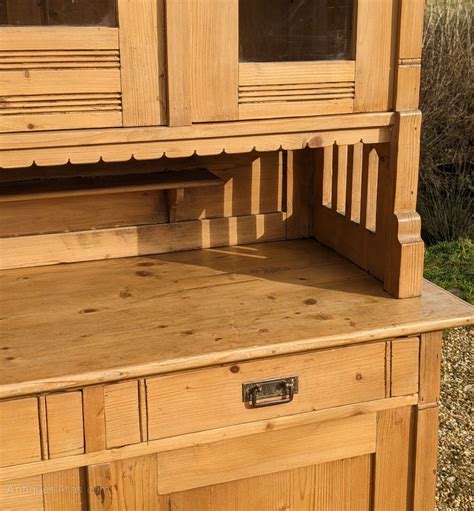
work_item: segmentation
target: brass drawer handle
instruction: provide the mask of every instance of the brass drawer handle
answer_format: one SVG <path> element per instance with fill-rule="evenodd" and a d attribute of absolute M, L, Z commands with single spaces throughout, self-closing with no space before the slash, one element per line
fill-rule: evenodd
<path fill-rule="evenodd" d="M 292 402 L 295 394 L 299 392 L 298 378 L 296 375 L 291 377 L 281 378 L 258 382 L 248 383 L 242 385 L 243 402 L 248 404 L 252 408 L 260 408 L 285 404 Z"/>

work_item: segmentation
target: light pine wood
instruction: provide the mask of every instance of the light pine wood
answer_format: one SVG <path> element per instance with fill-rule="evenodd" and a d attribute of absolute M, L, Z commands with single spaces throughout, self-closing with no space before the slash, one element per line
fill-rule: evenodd
<path fill-rule="evenodd" d="M 168 498 L 158 496 L 157 491 L 157 463 L 155 455 L 125 460 L 109 464 L 93 465 L 88 468 L 89 496 L 89 511 L 120 511 L 127 508 L 145 511 L 169 511 Z"/>
<path fill-rule="evenodd" d="M 26 52 L 42 50 L 47 50 L 61 52 L 65 50 L 117 50 L 119 46 L 119 32 L 117 28 L 93 27 L 1 27 L 0 50 L 5 51 L 12 50 Z"/>
<path fill-rule="evenodd" d="M 411 394 L 417 393 L 419 388 L 419 369 L 420 341 L 417 337 L 392 341 L 391 346 L 391 396 L 398 396 Z"/>
<path fill-rule="evenodd" d="M 238 93 L 239 77 L 238 54 L 238 0 L 221 0 L 217 3 L 213 0 L 188 0 L 191 19 L 191 74 L 192 86 L 191 97 L 193 122 L 201 122 L 234 120 L 238 119 Z"/>
<path fill-rule="evenodd" d="M 1 274 L 3 326 L 11 334 L 1 347 L 9 347 L 9 356 L 15 357 L 15 364 L 5 363 L 0 378 L 0 397 L 6 397 L 118 380 L 212 365 L 412 335 L 474 322 L 473 307 L 432 284 L 425 283 L 423 296 L 412 299 L 396 301 L 383 291 L 379 282 L 334 252 L 310 240 L 258 244 L 165 255 L 6 271 Z M 62 281 L 65 285 L 58 289 L 56 281 Z M 29 334 L 35 332 L 34 342 Z"/>
<path fill-rule="evenodd" d="M 385 289 L 398 298 L 405 298 L 417 296 L 421 293 L 422 285 L 424 250 L 424 245 L 420 235 L 421 227 L 420 215 L 416 212 L 416 203 L 419 169 L 421 116 L 420 112 L 403 112 L 398 114 L 398 121 L 395 127 L 391 153 L 391 160 L 389 180 L 390 192 L 390 212 L 394 211 L 389 220 L 389 233 L 388 246 L 386 252 L 386 271 L 384 281 Z"/>
<path fill-rule="evenodd" d="M 368 454 L 375 451 L 375 415 L 371 414 L 321 424 L 316 427 L 306 426 L 280 431 L 270 431 L 261 435 L 250 436 L 237 440 L 229 440 L 203 446 L 184 449 L 158 455 L 158 490 L 161 495 L 184 490 L 282 471 L 335 460 Z M 245 453 L 245 463 L 241 462 L 242 453 Z M 313 449 L 308 449 L 308 445 L 312 445 Z"/>
<path fill-rule="evenodd" d="M 315 131 L 326 132 L 337 130 L 357 130 L 359 135 L 368 129 L 389 127 L 393 125 L 396 119 L 396 114 L 389 112 L 380 112 L 355 115 L 328 116 L 288 119 L 282 127 L 282 120 L 274 119 L 249 122 L 236 122 L 206 123 L 193 126 L 149 128 L 145 130 L 137 128 L 129 128 L 105 130 L 81 130 L 76 132 L 19 134 L 8 134 L 0 135 L 0 150 L 7 146 L 12 150 L 70 147 L 99 144 L 149 143 L 158 140 L 170 142 L 177 139 L 184 140 L 202 138 L 209 139 L 215 137 L 221 138 L 250 136 L 256 139 L 257 135 L 310 133 Z"/>
<path fill-rule="evenodd" d="M 45 474 L 44 473 L 42 482 L 44 491 L 44 511 L 83 511 L 85 507 L 86 503 L 85 472 L 84 469 L 80 468 Z"/>
<path fill-rule="evenodd" d="M 398 55 L 399 59 L 417 59 L 421 58 L 423 37 L 424 13 L 424 3 L 419 0 L 399 0 L 400 7 L 399 34 L 399 46 Z"/>
<path fill-rule="evenodd" d="M 79 231 L 151 224 L 161 224 L 169 221 L 168 209 L 163 191 L 147 192 L 116 193 L 107 195 L 89 195 L 71 196 L 63 198 L 45 199 L 37 200 L 30 196 L 31 200 L 27 200 L 13 203 L 0 201 L 0 234 L 3 238 L 70 231 Z"/>
<path fill-rule="evenodd" d="M 399 511 L 407 508 L 409 502 L 413 462 L 411 446 L 414 433 L 413 409 L 408 407 L 386 411 L 377 413 L 377 443 L 375 459 L 374 494 L 374 511 Z"/>
<path fill-rule="evenodd" d="M 421 64 L 407 64 L 409 65 L 400 64 L 397 70 L 396 93 L 395 107 L 397 111 L 409 110 L 413 110 L 418 108 L 420 97 L 421 75 Z"/>
<path fill-rule="evenodd" d="M 116 485 L 117 478 L 114 470 L 115 466 L 112 464 L 100 464 L 87 466 L 87 475 L 88 489 L 87 493 L 88 499 L 88 511 L 119 511 L 118 502 L 116 495 L 117 486 Z"/>
<path fill-rule="evenodd" d="M 172 508 L 177 511 L 215 511 L 231 509 L 235 511 L 246 511 L 250 510 L 269 511 L 288 509 L 303 511 L 342 509 L 349 509 L 357 511 L 368 511 L 370 507 L 370 480 L 372 467 L 371 456 L 365 455 L 340 461 L 330 462 L 282 472 L 177 493 L 170 496 Z"/>
<path fill-rule="evenodd" d="M 115 127 L 121 125 L 122 115 L 120 111 L 115 111 L 113 108 L 108 111 L 99 111 L 73 112 L 70 107 L 62 109 L 70 110 L 66 113 L 45 113 L 39 114 L 33 111 L 27 114 L 23 114 L 8 116 L 0 116 L 0 132 L 24 132 L 38 130 L 74 129 L 79 126 L 82 128 L 98 128 Z"/>
<path fill-rule="evenodd" d="M 144 192 L 148 191 L 191 188 L 203 186 L 216 186 L 223 183 L 219 178 L 206 170 L 197 168 L 186 171 L 177 172 L 169 171 L 141 174 L 134 174 L 123 176 L 118 175 L 108 176 L 80 177 L 59 179 L 53 183 L 49 182 L 28 181 L 7 183 L 3 185 L 0 195 L 0 202 L 10 202 L 65 197 L 74 197 L 86 195 L 104 195 L 118 193 Z"/>
<path fill-rule="evenodd" d="M 275 119 L 251 122 L 215 123 L 202 124 L 188 127 L 138 129 L 134 128 L 123 128 L 119 130 L 81 130 L 73 134 L 66 131 L 59 134 L 52 132 L 44 137 L 40 132 L 32 134 L 22 133 L 13 135 L 9 134 L 0 135 L 0 166 L 5 168 L 26 167 L 35 162 L 41 165 L 58 165 L 68 163 L 95 163 L 101 158 L 105 161 L 119 161 L 128 160 L 134 155 L 137 159 L 158 158 L 165 154 L 170 157 L 191 156 L 197 150 L 198 154 L 217 154 L 223 151 L 239 153 L 250 151 L 257 147 L 263 150 L 294 149 L 331 145 L 337 140 L 348 144 L 361 142 L 372 143 L 390 141 L 390 130 L 384 128 L 393 123 L 394 113 L 376 113 L 357 116 L 329 116 L 290 119 L 285 122 L 283 134 L 281 121 Z M 195 138 L 202 138 L 198 146 Z"/>
<path fill-rule="evenodd" d="M 268 85 L 289 84 L 293 85 L 298 84 L 341 83 L 353 82 L 355 78 L 355 73 L 356 65 L 354 61 L 321 61 L 317 62 L 259 63 L 241 63 L 239 66 L 239 86 L 259 86 Z"/>
<path fill-rule="evenodd" d="M 183 222 L 167 223 L 106 229 L 40 235 L 0 239 L 0 250 L 3 255 L 0 265 L 2 269 L 60 264 L 60 263 L 97 260 L 173 252 L 177 250 L 188 250 L 269 241 L 285 239 L 285 212 L 260 215 L 248 215 L 239 217 L 208 219 Z"/>
<path fill-rule="evenodd" d="M 125 445 L 137 443 L 141 441 L 139 408 L 138 382 L 132 381 L 105 386 L 104 391 L 105 425 L 106 433 L 106 442 L 107 448 L 119 447 Z"/>
<path fill-rule="evenodd" d="M 38 404 L 36 398 L 27 398 L 27 399 L 4 401 L 0 403 L 0 466 L 3 467 L 24 463 L 39 461 L 41 458 L 41 451 L 39 429 Z"/>
<path fill-rule="evenodd" d="M 281 101 L 267 103 L 263 102 L 249 103 L 241 103 L 239 106 L 239 120 L 252 119 L 260 119 L 279 118 L 299 116 L 324 115 L 331 114 L 343 114 L 353 112 L 353 99 L 343 97 L 335 99 L 327 99 L 323 101 L 297 101 L 285 102 Z"/>
<path fill-rule="evenodd" d="M 0 484 L 0 508 L 4 511 L 45 511 L 42 492 L 43 488 L 43 484 L 42 475 L 10 481 Z"/>
<path fill-rule="evenodd" d="M 191 57 L 192 53 L 190 32 L 191 28 L 191 0 L 165 0 L 166 26 L 167 60 L 168 113 L 168 126 L 183 126 L 190 125 L 192 121 L 192 112 Z"/>
<path fill-rule="evenodd" d="M 104 392 L 103 386 L 98 386 L 94 387 L 87 387 L 83 389 L 83 406 L 84 422 L 85 444 L 85 452 L 89 453 L 106 449 L 105 413 Z"/>
<path fill-rule="evenodd" d="M 36 70 L 35 69 L 28 71 L 16 71 L 0 72 L 0 89 L 2 95 L 27 95 L 60 94 L 65 92 L 73 94 L 94 93 L 113 93 L 121 91 L 120 72 L 118 69 L 103 69 L 99 71 L 92 69 L 84 69 L 80 71 L 64 69 L 59 72 L 54 70 L 42 69 Z"/>
<path fill-rule="evenodd" d="M 129 161 L 132 157 L 138 160 L 155 159 L 164 156 L 171 158 L 191 157 L 195 154 L 201 156 L 218 155 L 224 151 L 228 154 L 244 153 L 252 151 L 263 152 L 282 150 L 292 150 L 323 147 L 336 143 L 349 145 L 361 142 L 378 144 L 390 141 L 391 131 L 386 128 L 369 128 L 359 131 L 348 130 L 332 131 L 313 131 L 318 128 L 313 124 L 313 130 L 304 133 L 276 134 L 238 137 L 230 134 L 225 138 L 201 140 L 198 145 L 195 140 L 158 141 L 143 143 L 134 143 L 126 142 L 119 145 L 105 144 L 79 145 L 72 150 L 61 147 L 55 147 L 28 149 L 23 151 L 7 150 L 0 152 L 0 166 L 4 168 L 11 168 L 28 166 L 35 162 L 38 166 L 57 165 L 62 165 L 69 162 L 74 164 L 95 163 L 101 159 L 105 162 Z"/>
<path fill-rule="evenodd" d="M 438 439 L 438 421 L 439 411 L 438 407 L 423 409 L 418 409 L 416 422 L 417 432 L 415 460 L 414 489 L 414 498 L 413 509 L 423 511 L 432 511 L 435 507 L 436 483 L 437 453 Z"/>
<path fill-rule="evenodd" d="M 201 445 L 263 433 L 269 430 L 275 431 L 310 424 L 314 425 L 325 422 L 408 406 L 416 405 L 418 401 L 418 395 L 411 395 L 349 405 L 300 414 L 290 415 L 268 420 L 252 422 L 228 427 L 157 440 L 152 440 L 119 448 L 94 452 L 62 458 L 0 468 L 0 481 L 7 481 L 41 474 L 45 474 L 93 465 L 110 463 L 122 460 Z"/>
<path fill-rule="evenodd" d="M 49 455 L 50 459 L 84 453 L 84 438 L 83 421 L 82 396 L 82 392 L 71 392 L 69 393 L 55 394 L 46 397 L 46 408 L 48 427 L 48 446 Z"/>
<path fill-rule="evenodd" d="M 311 355 L 300 355 L 246 363 L 160 377 L 147 381 L 148 417 L 148 429 L 150 440 L 248 422 L 354 403 L 384 398 L 385 394 L 385 343 L 378 343 L 369 345 L 317 352 Z M 286 376 L 299 376 L 301 389 L 290 404 L 250 410 L 242 401 L 242 383 L 267 380 Z"/>
<path fill-rule="evenodd" d="M 395 48 L 395 38 L 396 32 L 394 12 L 394 0 L 358 0 L 357 7 L 356 51 L 355 72 L 355 91 L 354 112 L 384 111 L 391 109 L 392 99 L 391 81 L 393 77 L 392 71 Z"/>
<path fill-rule="evenodd" d="M 387 203 L 387 184 L 389 144 L 378 144 L 374 145 L 361 143 L 347 145 L 339 143 L 315 152 L 315 168 L 313 200 L 313 234 L 315 238 L 329 246 L 378 278 L 383 280 L 386 270 L 385 252 L 387 244 L 387 235 L 386 218 L 389 214 Z"/>
<path fill-rule="evenodd" d="M 220 179 L 220 184 L 214 187 L 201 187 L 184 190 L 182 201 L 176 205 L 174 221 L 185 221 L 198 219 L 239 216 L 244 216 L 250 214 L 262 214 L 282 211 L 283 163 L 283 156 L 281 152 L 272 152 L 268 153 L 241 155 L 230 155 L 218 160 L 212 158 L 207 158 L 201 162 L 216 176 Z"/>
<path fill-rule="evenodd" d="M 162 61 L 164 57 L 163 50 L 164 43 L 163 34 L 158 32 L 157 24 L 162 28 L 163 22 L 158 17 L 158 13 L 162 14 L 162 9 L 157 8 L 161 0 L 141 0 L 137 2 L 130 0 L 118 0 L 117 6 L 119 17 L 119 23 L 122 96 L 123 100 L 123 126 L 153 126 L 164 124 L 166 99 L 162 76 L 164 67 Z"/>
<path fill-rule="evenodd" d="M 440 380 L 441 355 L 442 345 L 442 333 L 441 331 L 427 333 L 421 336 L 420 357 L 420 406 L 436 404 L 439 398 L 441 381 Z"/>
<path fill-rule="evenodd" d="M 310 237 L 313 229 L 312 224 L 314 173 L 314 153 L 308 149 L 304 151 L 291 151 L 287 153 L 286 160 L 286 185 L 287 239 L 297 239 Z"/>

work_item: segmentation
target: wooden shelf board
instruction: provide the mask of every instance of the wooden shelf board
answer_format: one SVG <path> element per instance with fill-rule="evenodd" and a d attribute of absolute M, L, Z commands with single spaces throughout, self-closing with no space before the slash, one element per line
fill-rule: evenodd
<path fill-rule="evenodd" d="M 192 170 L 174 171 L 168 171 L 140 174 L 105 176 L 89 176 L 6 183 L 0 187 L 0 202 L 9 202 L 87 195 L 99 195 L 115 193 L 152 191 L 192 188 L 219 185 L 223 183 L 219 177 L 205 169 L 197 168 Z"/>
<path fill-rule="evenodd" d="M 371 341 L 470 324 L 474 322 L 474 308 L 427 281 L 421 298 L 396 300 L 384 292 L 381 283 L 334 252 L 311 240 L 300 240 L 203 250 L 171 254 L 5 271 L 0 274 L 1 296 L 0 300 L 2 340 L 0 344 L 0 398 L 30 394 L 224 363 Z"/>

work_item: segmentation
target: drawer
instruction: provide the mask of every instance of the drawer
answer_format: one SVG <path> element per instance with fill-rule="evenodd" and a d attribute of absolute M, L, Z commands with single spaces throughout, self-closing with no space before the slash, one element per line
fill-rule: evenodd
<path fill-rule="evenodd" d="M 315 352 L 240 363 L 161 376 L 147 380 L 148 435 L 150 440 L 278 417 L 332 407 L 385 398 L 385 342 L 371 344 L 325 350 Z M 262 408 L 254 408 L 243 401 L 242 390 L 243 384 L 266 381 L 286 377 L 298 377 L 298 391 L 291 402 Z"/>

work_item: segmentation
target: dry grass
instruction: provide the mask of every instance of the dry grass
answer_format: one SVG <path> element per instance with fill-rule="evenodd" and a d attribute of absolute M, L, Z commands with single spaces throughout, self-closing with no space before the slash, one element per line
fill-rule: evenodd
<path fill-rule="evenodd" d="M 473 115 L 474 82 L 472 74 L 473 47 L 472 38 L 473 0 L 439 0 L 427 4 L 424 43 L 421 106 L 424 116 L 422 143 L 421 182 L 419 208 L 423 218 L 425 240 L 429 243 L 474 237 L 474 204 L 473 169 L 474 153 L 472 136 L 474 132 Z"/>

